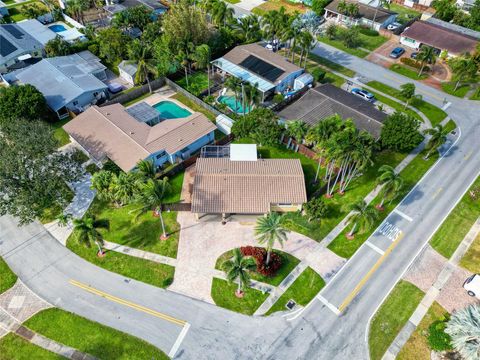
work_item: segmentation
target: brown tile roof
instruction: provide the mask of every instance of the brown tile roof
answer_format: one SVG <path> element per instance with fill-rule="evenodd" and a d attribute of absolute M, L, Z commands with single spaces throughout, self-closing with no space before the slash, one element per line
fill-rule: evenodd
<path fill-rule="evenodd" d="M 253 44 L 240 45 L 236 47 L 223 56 L 223 58 L 236 65 L 241 66 L 240 63 L 252 55 L 284 71 L 276 80 L 278 81 L 283 79 L 292 73 L 303 69 L 302 68 L 290 62 L 284 57 L 257 44 L 253 43 Z M 268 78 L 264 80 L 271 82 Z"/>
<path fill-rule="evenodd" d="M 422 21 L 416 21 L 401 34 L 404 37 L 410 38 L 427 45 L 432 46 L 441 50 L 445 50 L 455 55 L 460 55 L 468 52 L 473 53 L 475 50 L 478 40 L 473 37 L 446 28 L 439 25 Z"/>
<path fill-rule="evenodd" d="M 383 124 L 387 117 L 386 114 L 376 109 L 375 105 L 360 98 L 331 84 L 324 84 L 308 90 L 304 95 L 281 111 L 278 115 L 282 118 L 288 120 L 300 120 L 310 125 L 314 125 L 326 118 L 333 115 L 338 114 L 344 119 L 351 119 L 358 129 L 367 131 L 376 138 L 379 138 Z"/>
<path fill-rule="evenodd" d="M 359 10 L 359 16 L 369 20 L 373 21 L 374 17 L 376 23 L 382 23 L 387 20 L 391 16 L 396 14 L 396 13 L 383 8 L 378 8 L 374 7 L 358 2 L 359 1 L 346 0 L 347 3 L 351 3 L 358 4 Z M 341 0 L 334 0 L 324 8 L 335 13 L 339 14 L 342 13 L 338 10 L 338 6 Z"/>
<path fill-rule="evenodd" d="M 196 172 L 193 189 L 192 204 L 192 213 L 225 213 L 258 214 L 270 212 L 270 205 L 281 203 L 302 204 L 307 201 L 304 175 L 299 159 L 260 159 L 256 161 L 232 161 L 227 158 L 199 158 L 196 163 Z"/>
<path fill-rule="evenodd" d="M 201 113 L 194 113 L 186 118 L 179 119 L 165 120 L 152 127 L 138 121 L 129 114 L 121 104 L 115 104 L 103 107 L 92 106 L 64 126 L 65 131 L 73 138 L 98 161 L 109 158 L 125 171 L 131 170 L 139 160 L 143 159 L 156 152 L 164 150 L 170 155 L 184 148 L 198 139 L 216 129 L 216 126 Z"/>

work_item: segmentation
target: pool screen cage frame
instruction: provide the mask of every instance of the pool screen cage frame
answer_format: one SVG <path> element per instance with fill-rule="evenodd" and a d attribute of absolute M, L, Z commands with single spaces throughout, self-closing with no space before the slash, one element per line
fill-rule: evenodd
<path fill-rule="evenodd" d="M 228 145 L 208 145 L 201 148 L 200 155 L 201 158 L 230 158 L 230 146 Z"/>

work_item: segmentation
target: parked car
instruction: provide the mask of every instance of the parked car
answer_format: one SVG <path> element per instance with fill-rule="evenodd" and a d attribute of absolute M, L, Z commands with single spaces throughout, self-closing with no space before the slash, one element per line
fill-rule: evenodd
<path fill-rule="evenodd" d="M 467 292 L 468 296 L 476 297 L 480 299 L 480 275 L 478 274 L 474 274 L 465 280 L 463 286 Z"/>
<path fill-rule="evenodd" d="M 395 30 L 401 26 L 401 24 L 396 22 L 392 23 L 387 26 L 387 30 L 393 31 L 394 30 Z"/>
<path fill-rule="evenodd" d="M 390 57 L 396 59 L 400 57 L 401 55 L 405 53 L 405 49 L 401 47 L 397 47 L 393 49 L 390 54 Z"/>
<path fill-rule="evenodd" d="M 419 52 L 414 52 L 412 53 L 411 53 L 410 57 L 413 59 L 417 59 L 418 53 Z"/>
<path fill-rule="evenodd" d="M 362 98 L 367 101 L 372 102 L 376 99 L 375 98 L 373 94 L 365 90 L 358 88 L 353 88 L 351 91 L 351 93 Z"/>

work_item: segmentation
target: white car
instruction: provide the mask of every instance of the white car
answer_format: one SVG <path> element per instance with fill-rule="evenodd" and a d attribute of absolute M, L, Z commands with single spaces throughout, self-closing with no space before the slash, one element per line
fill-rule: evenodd
<path fill-rule="evenodd" d="M 480 275 L 478 274 L 474 274 L 465 280 L 463 286 L 467 292 L 467 294 L 473 297 L 476 297 L 480 299 Z"/>

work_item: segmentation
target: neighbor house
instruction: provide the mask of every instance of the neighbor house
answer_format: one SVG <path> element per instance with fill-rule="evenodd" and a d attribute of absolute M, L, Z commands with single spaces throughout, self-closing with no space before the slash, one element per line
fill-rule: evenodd
<path fill-rule="evenodd" d="M 304 72 L 304 69 L 290 62 L 281 55 L 256 44 L 239 45 L 233 49 L 222 57 L 213 61 L 212 64 L 220 74 L 233 76 L 249 83 L 257 88 L 262 95 L 262 101 L 274 93 L 282 93 L 294 84 L 294 80 Z"/>
<path fill-rule="evenodd" d="M 48 106 L 57 114 L 60 119 L 68 116 L 68 111 L 79 113 L 89 106 L 97 103 L 107 97 L 107 85 L 101 80 L 106 80 L 105 66 L 101 64 L 100 60 L 87 50 L 79 53 L 67 56 L 47 58 L 27 68 L 15 71 L 3 76 L 9 83 L 18 84 L 30 84 L 36 87 L 45 96 Z"/>
<path fill-rule="evenodd" d="M 416 21 L 401 34 L 400 43 L 411 48 L 418 50 L 423 44 L 435 48 L 439 52 L 446 52 L 447 56 L 452 57 L 474 52 L 478 43 L 480 37 L 480 33 L 458 26 L 433 19 L 425 21 Z"/>
<path fill-rule="evenodd" d="M 101 163 L 108 159 L 112 160 L 123 170 L 127 172 L 134 169 L 139 160 L 152 160 L 157 167 L 161 167 L 168 162 L 172 164 L 180 162 L 189 158 L 203 146 L 214 141 L 214 133 L 216 126 L 201 113 L 195 112 L 184 118 L 166 119 L 161 118 L 158 111 L 145 103 L 141 103 L 126 109 L 120 104 L 115 104 L 102 107 L 92 106 L 64 126 L 65 130 L 75 142 L 79 144 L 97 163 Z"/>
<path fill-rule="evenodd" d="M 362 25 L 372 28 L 378 31 L 381 28 L 385 28 L 396 20 L 397 13 L 391 11 L 384 8 L 371 6 L 354 0 L 346 0 L 346 4 L 357 4 L 359 11 L 358 16 L 354 17 L 351 17 L 343 13 L 339 6 L 342 2 L 342 0 L 334 0 L 326 6 L 324 16 L 326 20 L 333 21 L 347 26 Z"/>
<path fill-rule="evenodd" d="M 191 211 L 196 215 L 197 219 L 206 214 L 214 214 L 221 215 L 223 219 L 231 215 L 255 215 L 265 214 L 271 211 L 286 212 L 293 212 L 301 210 L 302 206 L 307 200 L 304 173 L 299 159 L 261 159 L 257 158 L 256 144 L 233 144 L 218 150 L 213 147 L 206 147 L 206 152 L 203 148 L 201 154 L 196 162 L 195 175 L 193 186 Z"/>
<path fill-rule="evenodd" d="M 118 68 L 120 76 L 123 79 L 132 85 L 135 85 L 135 79 L 137 71 L 137 66 L 136 64 L 129 61 L 124 60 L 119 63 Z"/>
<path fill-rule="evenodd" d="M 337 114 L 344 119 L 351 119 L 358 129 L 368 131 L 376 140 L 380 137 L 382 126 L 388 115 L 377 109 L 375 105 L 335 86 L 330 84 L 323 84 L 307 91 L 303 96 L 279 112 L 279 117 L 284 120 L 300 120 L 311 126 L 316 124 L 326 118 Z"/>

